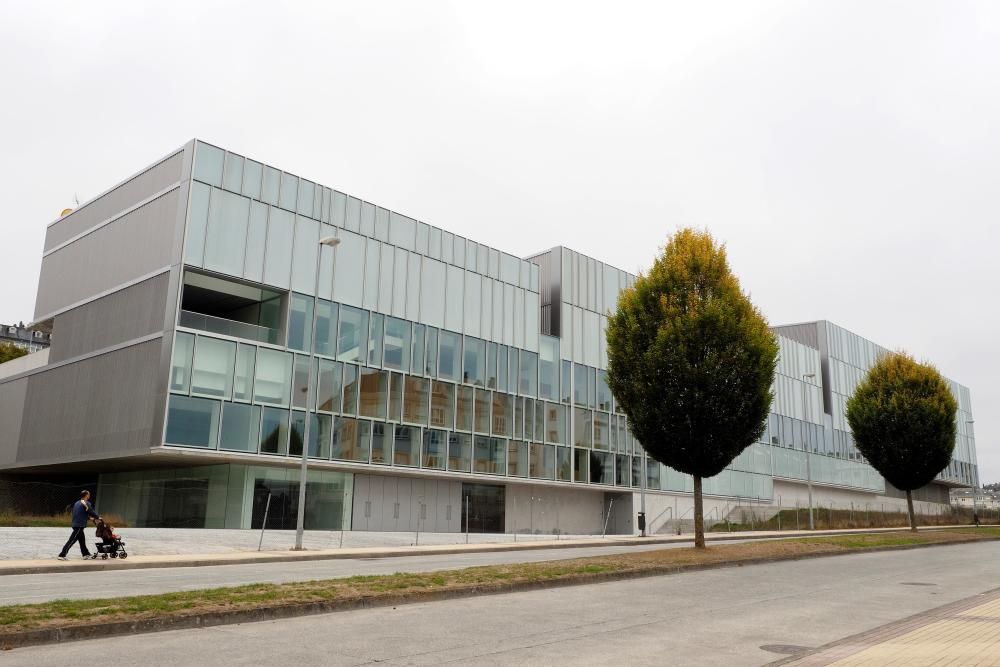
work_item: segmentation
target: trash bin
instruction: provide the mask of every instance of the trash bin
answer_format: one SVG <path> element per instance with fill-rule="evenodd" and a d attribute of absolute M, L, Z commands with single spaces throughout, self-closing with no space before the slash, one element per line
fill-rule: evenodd
<path fill-rule="evenodd" d="M 646 527 L 646 521 L 645 512 L 638 512 L 637 522 L 640 534 L 644 534 Z"/>

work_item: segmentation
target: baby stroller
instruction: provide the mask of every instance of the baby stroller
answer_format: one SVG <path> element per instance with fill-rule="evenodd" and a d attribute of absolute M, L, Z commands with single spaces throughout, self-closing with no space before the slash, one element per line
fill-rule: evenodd
<path fill-rule="evenodd" d="M 125 549 L 125 543 L 109 524 L 102 519 L 97 519 L 95 536 L 99 541 L 96 545 L 97 551 L 91 555 L 94 560 L 99 556 L 103 559 L 112 558 L 126 558 L 128 554 Z"/>

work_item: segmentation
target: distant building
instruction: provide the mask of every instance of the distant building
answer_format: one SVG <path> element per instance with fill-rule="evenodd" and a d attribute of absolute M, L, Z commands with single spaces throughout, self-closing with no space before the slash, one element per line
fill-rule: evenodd
<path fill-rule="evenodd" d="M 993 493 L 982 489 L 960 488 L 951 489 L 951 504 L 958 507 L 962 507 L 984 509 L 1000 509 L 1000 493 Z"/>
<path fill-rule="evenodd" d="M 22 322 L 16 325 L 0 325 L 0 344 L 4 343 L 8 343 L 24 349 L 31 353 L 36 352 L 49 347 L 50 343 L 50 334 L 42 331 L 37 331 L 29 329 Z"/>

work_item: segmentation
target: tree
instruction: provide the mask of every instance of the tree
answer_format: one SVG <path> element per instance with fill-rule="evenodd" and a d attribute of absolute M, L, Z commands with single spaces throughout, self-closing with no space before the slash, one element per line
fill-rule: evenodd
<path fill-rule="evenodd" d="M 2 363 L 27 355 L 28 351 L 20 347 L 10 343 L 0 343 L 0 363 Z"/>
<path fill-rule="evenodd" d="M 911 490 L 926 486 L 950 463 L 955 444 L 957 404 L 946 382 L 932 365 L 917 362 L 905 352 L 881 355 L 847 401 L 846 414 L 857 448 L 873 467 L 889 482 L 906 493 L 911 531 L 917 531 Z"/>
<path fill-rule="evenodd" d="M 771 389 L 779 347 L 766 321 L 744 293 L 729 267 L 724 246 L 717 245 L 711 234 L 683 228 L 671 238 L 647 275 L 642 275 L 620 294 L 616 313 L 610 316 L 607 333 L 609 387 L 629 420 L 632 433 L 654 460 L 694 477 L 695 547 L 705 548 L 702 493 L 702 478 L 718 475 L 738 454 L 761 437 L 773 397 Z"/>

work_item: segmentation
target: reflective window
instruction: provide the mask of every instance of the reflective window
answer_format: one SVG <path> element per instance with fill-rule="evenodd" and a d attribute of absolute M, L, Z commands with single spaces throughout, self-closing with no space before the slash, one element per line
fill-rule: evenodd
<path fill-rule="evenodd" d="M 625 455 L 619 454 L 615 456 L 615 486 L 630 486 L 630 468 L 629 457 Z"/>
<path fill-rule="evenodd" d="M 315 294 L 317 285 L 317 255 L 320 249 L 319 243 L 320 225 L 318 221 L 301 216 L 295 216 L 295 231 L 292 260 L 291 275 L 291 289 L 309 294 Z"/>
<path fill-rule="evenodd" d="M 220 405 L 219 401 L 176 395 L 172 395 L 169 399 L 166 434 L 165 436 L 167 444 L 216 449 L 219 429 Z"/>
<path fill-rule="evenodd" d="M 214 190 L 211 197 L 205 246 L 205 255 L 204 266 L 212 270 L 233 275 L 242 275 L 250 206 L 250 200 L 242 196 L 219 190 Z"/>
<path fill-rule="evenodd" d="M 530 447 L 530 466 L 529 471 L 530 477 L 538 479 L 553 479 L 555 475 L 555 447 L 551 445 L 533 444 Z"/>
<path fill-rule="evenodd" d="M 450 430 L 454 428 L 455 396 L 455 385 L 433 379 L 431 394 L 430 422 L 432 426 L 442 427 Z"/>
<path fill-rule="evenodd" d="M 326 412 L 340 412 L 343 390 L 342 364 L 319 358 L 318 363 L 319 374 L 316 405 L 318 410 Z"/>
<path fill-rule="evenodd" d="M 632 487 L 639 487 L 641 479 L 641 458 L 637 456 L 633 456 L 631 459 L 632 463 Z"/>
<path fill-rule="evenodd" d="M 334 290 L 333 295 L 335 301 L 356 306 L 362 305 L 363 297 L 363 282 L 360 277 L 364 275 L 365 263 L 365 241 L 363 237 L 343 230 L 338 230 L 338 235 L 342 242 L 335 248 L 333 268 L 334 272 L 333 284 Z"/>
<path fill-rule="evenodd" d="M 201 336 L 196 340 L 191 377 L 191 394 L 218 397 L 231 399 L 234 370 L 236 344 L 232 342 Z"/>
<path fill-rule="evenodd" d="M 195 335 L 178 331 L 175 335 L 174 349 L 171 363 L 170 390 L 185 393 L 189 393 L 191 378 L 191 367 Z"/>
<path fill-rule="evenodd" d="M 246 278 L 258 282 L 262 281 L 266 245 L 268 206 L 256 201 L 251 201 L 244 266 L 242 275 Z"/>
<path fill-rule="evenodd" d="M 520 349 L 519 354 L 520 360 L 519 383 L 519 394 L 530 396 L 537 396 L 538 368 L 538 354 Z"/>
<path fill-rule="evenodd" d="M 289 173 L 283 173 L 281 177 L 281 185 L 278 205 L 282 208 L 291 211 L 295 210 L 297 192 L 299 178 Z"/>
<path fill-rule="evenodd" d="M 272 207 L 269 218 L 264 267 L 264 282 L 273 285 L 286 288 L 289 286 L 292 255 L 292 247 L 294 228 L 294 217 L 291 213 Z"/>
<path fill-rule="evenodd" d="M 568 405 L 571 401 L 571 375 L 572 363 L 565 360 L 561 362 L 561 371 L 560 402 Z"/>
<path fill-rule="evenodd" d="M 549 443 L 564 444 L 568 444 L 566 436 L 566 407 L 559 404 L 545 403 L 545 442 Z"/>
<path fill-rule="evenodd" d="M 457 409 L 456 414 L 457 418 L 456 427 L 458 430 L 471 431 L 473 427 L 473 396 L 474 390 L 470 387 L 460 385 L 456 388 L 457 394 Z"/>
<path fill-rule="evenodd" d="M 590 478 L 589 472 L 590 468 L 590 451 L 582 449 L 573 449 L 574 471 L 573 481 L 584 483 L 588 482 Z"/>
<path fill-rule="evenodd" d="M 610 449 L 609 418 L 609 414 L 598 411 L 593 413 L 593 418 L 594 440 L 593 439 L 594 448 L 606 451 Z"/>
<path fill-rule="evenodd" d="M 557 400 L 558 396 L 559 366 L 559 339 L 548 336 L 540 336 L 539 341 L 540 346 L 539 361 L 539 397 L 550 400 Z"/>
<path fill-rule="evenodd" d="M 346 415 L 354 415 L 358 414 L 358 395 L 359 391 L 358 384 L 358 366 L 351 364 L 345 364 L 343 368 L 343 401 L 342 412 Z"/>
<path fill-rule="evenodd" d="M 233 390 L 233 399 L 237 401 L 252 401 L 252 394 L 253 380 L 256 352 L 256 348 L 248 345 L 240 344 L 237 350 L 235 368 L 235 374 Z"/>
<path fill-rule="evenodd" d="M 425 375 L 433 376 L 437 376 L 438 344 L 438 330 L 433 327 L 427 327 L 426 355 L 424 371 Z"/>
<path fill-rule="evenodd" d="M 292 407 L 305 408 L 307 403 L 311 370 L 309 366 L 309 357 L 302 355 L 296 355 L 294 362 L 292 392 Z"/>
<path fill-rule="evenodd" d="M 198 142 L 197 147 L 197 155 L 195 161 L 194 174 L 194 178 L 209 184 L 221 187 L 225 154 L 223 150 L 210 145 Z"/>
<path fill-rule="evenodd" d="M 261 164 L 252 160 L 247 160 L 243 172 L 242 194 L 254 199 L 260 199 L 262 175 L 263 170 Z"/>
<path fill-rule="evenodd" d="M 313 299 L 302 294 L 292 293 L 289 302 L 289 314 L 287 330 L 287 347 L 304 352 L 309 350 L 311 330 Z"/>
<path fill-rule="evenodd" d="M 383 358 L 384 316 L 377 313 L 371 313 L 371 326 L 368 344 L 368 364 L 374 366 L 381 366 Z"/>
<path fill-rule="evenodd" d="M 498 347 L 497 366 L 497 387 L 502 391 L 509 391 L 508 384 L 508 347 L 502 345 Z"/>
<path fill-rule="evenodd" d="M 440 430 L 428 429 L 424 431 L 423 448 L 421 460 L 421 467 L 426 468 L 444 470 L 447 458 L 447 432 Z"/>
<path fill-rule="evenodd" d="M 545 427 L 544 423 L 545 411 L 544 405 L 542 401 L 535 401 L 535 421 L 533 434 L 526 434 L 526 437 L 531 438 L 538 442 L 544 441 L 544 435 Z"/>
<path fill-rule="evenodd" d="M 316 330 L 315 353 L 323 355 L 336 356 L 335 334 L 337 326 L 338 304 L 323 300 L 318 300 L 316 307 Z"/>
<path fill-rule="evenodd" d="M 610 412 L 612 408 L 612 395 L 607 383 L 607 372 L 603 370 L 597 370 L 597 407 L 601 410 Z"/>
<path fill-rule="evenodd" d="M 409 322 L 395 318 L 388 317 L 385 324 L 385 332 L 384 367 L 409 372 L 410 368 L 409 360 L 411 348 L 411 326 Z"/>
<path fill-rule="evenodd" d="M 520 400 L 501 392 L 493 392 L 492 411 L 492 434 L 511 438 L 513 429 L 512 409 L 514 400 Z"/>
<path fill-rule="evenodd" d="M 364 360 L 367 355 L 368 312 L 347 306 L 342 306 L 340 316 L 337 355 L 338 360 L 354 362 Z"/>
<path fill-rule="evenodd" d="M 466 337 L 464 343 L 463 382 L 480 386 L 484 386 L 486 373 L 485 342 L 479 339 L 470 337 Z"/>
<path fill-rule="evenodd" d="M 185 260 L 189 263 L 201 266 L 204 260 L 204 251 L 207 229 L 211 188 L 201 183 L 192 183 L 190 210 L 184 253 Z"/>
<path fill-rule="evenodd" d="M 486 388 L 497 389 L 497 359 L 498 347 L 496 343 L 492 342 L 487 342 L 486 369 Z"/>
<path fill-rule="evenodd" d="M 560 481 L 572 481 L 572 449 L 567 447 L 556 447 L 556 479 Z"/>
<path fill-rule="evenodd" d="M 361 367 L 359 415 L 380 419 L 386 419 L 388 391 L 388 372 Z"/>
<path fill-rule="evenodd" d="M 260 436 L 260 453 L 285 455 L 287 451 L 289 410 L 266 407 L 262 409 L 262 416 Z"/>
<path fill-rule="evenodd" d="M 403 466 L 414 466 L 418 465 L 420 448 L 420 428 L 411 426 L 397 425 L 394 430 L 393 457 L 393 464 Z"/>
<path fill-rule="evenodd" d="M 507 472 L 508 476 L 523 477 L 528 477 L 528 443 L 517 441 L 509 441 L 507 447 Z"/>
<path fill-rule="evenodd" d="M 424 378 L 406 375 L 404 380 L 403 421 L 427 426 L 428 420 L 429 388 L 430 381 Z"/>
<path fill-rule="evenodd" d="M 448 331 L 441 330 L 440 335 L 439 358 L 439 370 L 438 375 L 440 378 L 454 381 L 460 381 L 461 377 L 461 355 L 462 337 L 458 334 Z"/>
<path fill-rule="evenodd" d="M 575 405 L 587 406 L 587 367 L 576 363 L 573 368 L 574 381 L 573 388 L 573 401 Z"/>
<path fill-rule="evenodd" d="M 475 407 L 474 430 L 479 433 L 484 433 L 488 434 L 490 431 L 490 397 L 491 392 L 487 390 L 475 389 Z"/>
<path fill-rule="evenodd" d="M 305 417 L 305 413 L 298 411 L 292 411 L 291 416 L 289 434 L 289 446 L 288 455 L 296 457 L 301 457 L 302 453 L 302 446 L 304 441 Z"/>
<path fill-rule="evenodd" d="M 505 457 L 506 453 L 505 440 L 498 438 L 491 438 L 483 436 L 476 436 L 474 442 L 474 455 L 473 468 L 474 472 L 499 475 L 503 475 L 506 470 Z"/>
<path fill-rule="evenodd" d="M 235 403 L 225 403 L 223 407 L 219 449 L 243 452 L 256 452 L 259 438 L 260 406 Z"/>
<path fill-rule="evenodd" d="M 614 456 L 610 454 L 595 451 L 590 453 L 590 482 L 600 484 L 613 485 L 615 480 L 614 473 Z M 648 466 L 651 468 L 657 467 L 655 466 Z M 658 483 L 655 488 L 659 488 Z"/>
<path fill-rule="evenodd" d="M 448 440 L 449 444 L 448 449 L 448 471 L 470 472 L 472 463 L 472 435 L 457 433 L 450 433 Z"/>
<path fill-rule="evenodd" d="M 379 464 L 389 464 L 392 436 L 391 425 L 379 422 L 372 423 L 371 450 L 371 462 Z"/>
<path fill-rule="evenodd" d="M 574 424 L 574 445 L 578 447 L 590 448 L 592 445 L 592 430 L 591 411 L 586 409 L 573 408 Z"/>
<path fill-rule="evenodd" d="M 309 439 L 309 451 L 308 455 L 312 458 L 324 459 L 329 459 L 331 450 L 331 435 L 333 423 L 333 419 L 330 415 L 318 414 L 310 414 L 311 419 Z"/>
<path fill-rule="evenodd" d="M 314 215 L 313 208 L 315 196 L 315 184 L 307 180 L 303 179 L 299 182 L 297 205 L 296 209 L 298 213 L 305 216 L 318 217 L 318 215 Z"/>
<path fill-rule="evenodd" d="M 281 172 L 269 166 L 264 165 L 264 170 L 262 186 L 261 199 L 268 204 L 277 205 L 280 185 Z"/>
<path fill-rule="evenodd" d="M 596 369 L 588 366 L 587 371 L 587 403 L 588 407 L 595 408 L 596 406 Z"/>
<path fill-rule="evenodd" d="M 260 347 L 258 351 L 254 379 L 254 401 L 261 403 L 271 403 L 284 406 L 288 406 L 291 389 L 292 361 L 291 354 Z"/>
<path fill-rule="evenodd" d="M 338 416 L 333 434 L 332 458 L 336 460 L 367 462 L 369 458 L 369 437 L 368 428 L 364 429 L 364 434 L 359 426 L 370 423 Z"/>
<path fill-rule="evenodd" d="M 425 342 L 424 338 L 425 334 L 425 330 L 424 325 L 418 324 L 412 324 L 412 369 L 415 374 L 423 374 L 425 371 L 424 356 Z"/>
<path fill-rule="evenodd" d="M 447 285 L 443 294 L 436 295 L 438 299 L 443 299 L 445 306 L 445 315 L 444 326 L 450 329 L 458 331 L 463 330 L 464 274 L 464 270 L 448 264 L 446 271 L 447 275 Z"/>
<path fill-rule="evenodd" d="M 398 422 L 402 421 L 402 410 L 403 376 L 398 373 L 390 373 L 389 407 L 388 419 L 392 421 Z"/>

